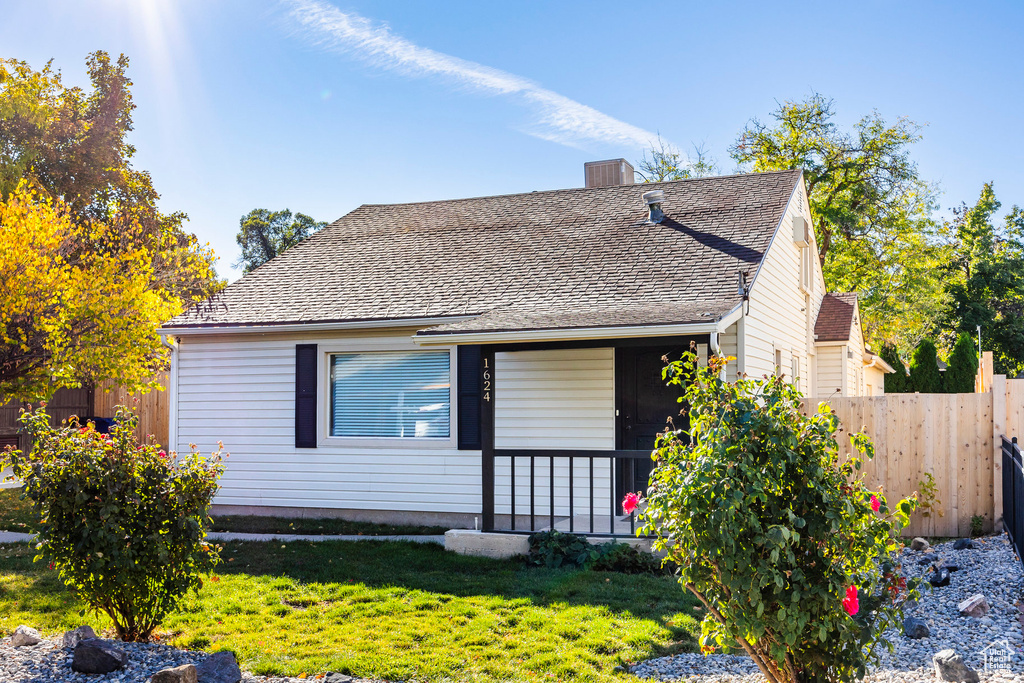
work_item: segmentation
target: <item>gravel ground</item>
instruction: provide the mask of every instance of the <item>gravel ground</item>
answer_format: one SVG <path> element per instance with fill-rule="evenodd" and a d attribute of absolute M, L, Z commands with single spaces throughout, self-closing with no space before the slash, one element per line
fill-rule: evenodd
<path fill-rule="evenodd" d="M 950 585 L 923 591 L 918 605 L 905 613 L 927 621 L 931 632 L 931 637 L 914 640 L 903 635 L 902 630 L 887 632 L 886 636 L 895 647 L 893 655 L 886 655 L 881 667 L 869 673 L 868 683 L 914 683 L 936 680 L 931 658 L 938 651 L 950 648 L 962 655 L 966 663 L 978 672 L 982 681 L 1024 683 L 1024 641 L 1021 628 L 1021 614 L 1016 605 L 1024 595 L 1024 572 L 1014 554 L 1006 535 L 975 539 L 978 548 L 953 551 L 953 542 L 933 546 L 928 552 L 937 554 L 941 560 L 958 565 L 960 569 L 951 573 Z M 695 683 L 761 683 L 765 680 L 751 660 L 745 656 L 683 654 L 644 661 L 630 669 L 637 677 L 666 681 L 686 680 Z M 1008 667 L 986 670 L 983 650 L 1003 638 L 1015 653 Z M 979 619 L 959 616 L 957 603 L 977 593 L 985 595 L 991 607 L 989 616 Z M 922 576 L 929 566 L 917 564 L 926 553 L 906 549 L 901 560 L 905 576 Z"/>
<path fill-rule="evenodd" d="M 125 643 L 117 643 L 128 652 L 129 660 L 125 669 L 106 675 L 93 675 L 78 673 L 71 670 L 71 650 L 62 648 L 52 640 L 46 639 L 34 646 L 12 647 L 10 637 L 0 639 L 0 680 L 4 683 L 146 683 L 152 674 L 162 669 L 190 663 L 198 664 L 208 657 L 208 653 L 198 651 L 180 650 L 166 645 Z M 287 677 L 257 676 L 243 672 L 242 683 L 315 683 L 316 677 L 312 675 L 305 679 Z M 381 681 L 353 678 L 353 683 L 386 683 Z"/>

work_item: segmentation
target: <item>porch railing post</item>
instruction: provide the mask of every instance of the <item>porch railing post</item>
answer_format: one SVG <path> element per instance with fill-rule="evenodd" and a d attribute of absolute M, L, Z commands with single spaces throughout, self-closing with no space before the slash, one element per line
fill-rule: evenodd
<path fill-rule="evenodd" d="M 495 392 L 494 351 L 484 346 L 481 355 L 481 371 L 483 391 L 481 395 L 482 500 L 483 531 L 493 531 L 495 527 L 495 502 L 494 405 Z"/>

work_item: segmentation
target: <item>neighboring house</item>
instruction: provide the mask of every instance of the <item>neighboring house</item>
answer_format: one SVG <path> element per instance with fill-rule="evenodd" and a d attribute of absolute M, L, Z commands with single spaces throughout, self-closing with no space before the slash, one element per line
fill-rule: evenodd
<path fill-rule="evenodd" d="M 580 518 L 575 530 L 596 531 L 593 520 L 613 520 L 622 493 L 645 486 L 653 441 L 670 414 L 684 428 L 676 392 L 661 381 L 662 356 L 677 358 L 694 343 L 703 361 L 709 352 L 733 356 L 728 376 L 780 373 L 810 395 L 818 384 L 820 346 L 813 337 L 824 290 L 801 171 L 786 171 L 656 183 L 639 187 L 627 184 L 412 204 L 364 205 L 237 281 L 212 300 L 171 320 L 164 329 L 175 349 L 171 375 L 171 447 L 183 451 L 190 442 L 207 452 L 221 439 L 231 455 L 215 510 L 221 512 L 336 514 L 350 518 L 506 528 Z M 625 161 L 614 159 L 607 174 L 588 168 L 588 184 L 633 182 Z M 854 380 L 843 393 L 864 393 Z"/>
<path fill-rule="evenodd" d="M 884 394 L 884 375 L 896 371 L 878 355 L 872 352 L 865 342 L 856 293 L 828 293 L 822 300 L 814 328 L 814 336 L 817 353 L 817 373 L 816 396 L 826 398 L 834 395 L 845 396 L 868 396 Z"/>

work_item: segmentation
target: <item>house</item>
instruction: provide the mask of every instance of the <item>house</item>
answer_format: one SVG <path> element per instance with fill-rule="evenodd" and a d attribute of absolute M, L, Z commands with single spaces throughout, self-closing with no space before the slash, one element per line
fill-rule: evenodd
<path fill-rule="evenodd" d="M 232 455 L 216 502 L 215 513 L 335 515 L 356 519 L 519 530 L 566 522 L 578 533 L 616 532 L 616 504 L 623 492 L 643 487 L 651 465 L 649 451 L 670 414 L 685 427 L 674 392 L 659 379 L 663 355 L 677 357 L 693 343 L 704 360 L 710 352 L 734 357 L 727 374 L 781 374 L 809 395 L 821 384 L 824 366 L 834 373 L 833 338 L 816 342 L 814 334 L 825 294 L 801 171 L 787 171 L 632 185 L 632 170 L 624 160 L 612 160 L 603 173 L 589 165 L 585 188 L 420 203 L 362 206 L 229 286 L 219 296 L 172 319 L 163 330 L 172 346 L 170 448 L 181 449 L 193 442 L 206 452 L 220 439 Z M 852 350 L 857 376 L 837 383 L 843 394 L 864 393 L 863 343 L 850 337 L 839 349 Z"/>
<path fill-rule="evenodd" d="M 820 397 L 838 396 L 868 396 L 884 394 L 884 374 L 896 372 L 889 364 L 871 350 L 865 343 L 856 293 L 827 293 L 822 300 L 814 327 L 814 337 L 817 354 L 817 374 L 816 395 Z"/>

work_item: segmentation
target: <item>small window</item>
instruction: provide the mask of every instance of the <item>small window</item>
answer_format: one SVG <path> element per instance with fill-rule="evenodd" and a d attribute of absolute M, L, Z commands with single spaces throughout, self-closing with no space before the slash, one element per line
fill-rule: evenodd
<path fill-rule="evenodd" d="M 810 246 L 805 246 L 800 249 L 800 285 L 803 290 L 807 292 L 813 291 L 814 273 L 814 269 L 813 258 L 815 258 L 815 254 Z"/>
<path fill-rule="evenodd" d="M 778 377 L 784 377 L 784 373 L 782 365 L 783 363 L 783 351 L 780 349 L 775 349 L 775 375 Z"/>
<path fill-rule="evenodd" d="M 410 352 L 344 353 L 330 355 L 330 414 L 329 435 L 335 437 L 408 438 L 450 438 L 450 355 L 448 351 Z"/>
<path fill-rule="evenodd" d="M 792 373 L 790 379 L 791 382 L 795 388 L 799 389 L 800 363 L 798 355 L 793 355 L 791 359 L 791 367 Z"/>

